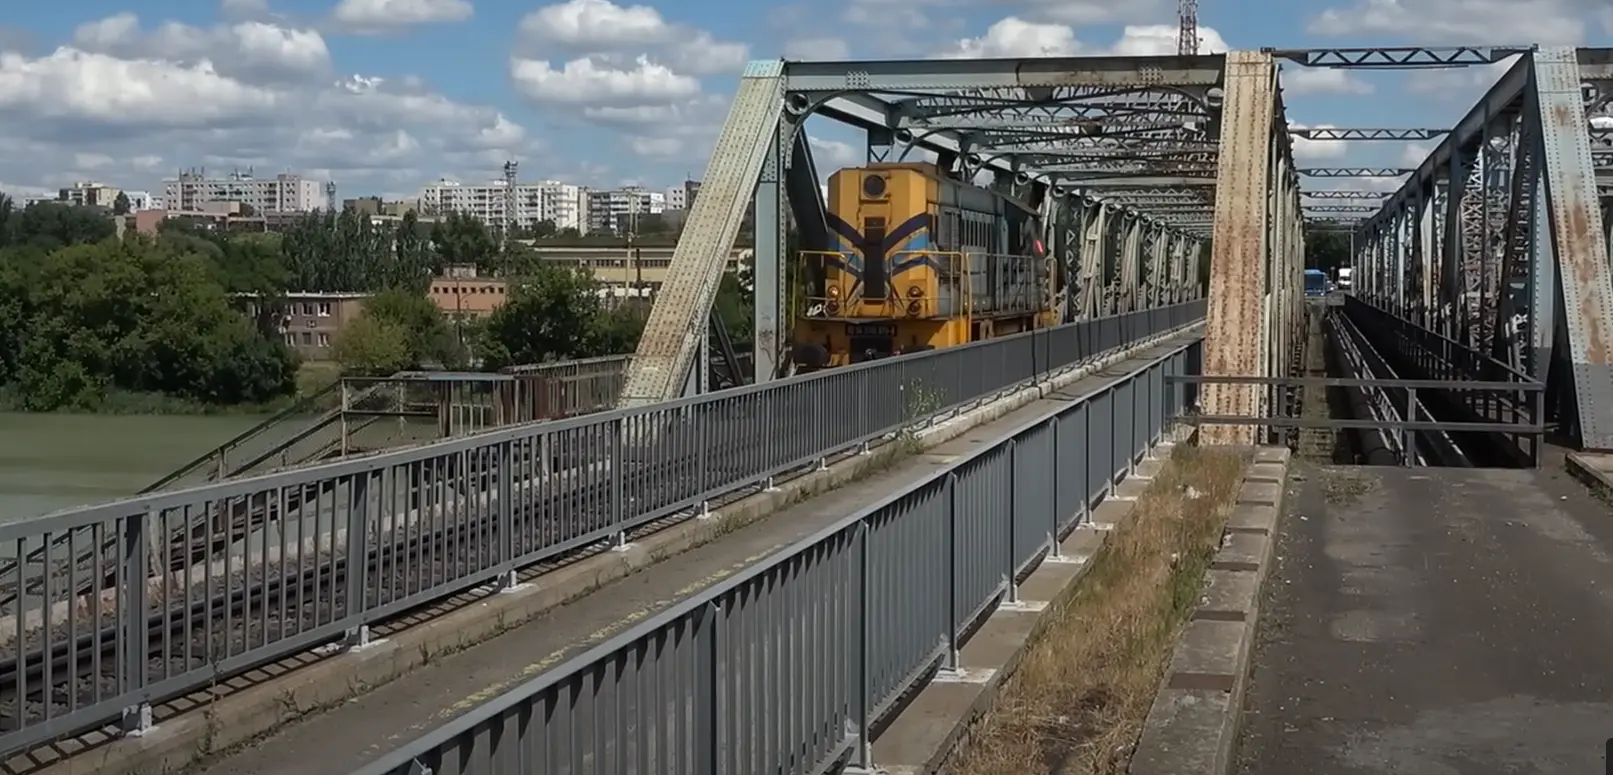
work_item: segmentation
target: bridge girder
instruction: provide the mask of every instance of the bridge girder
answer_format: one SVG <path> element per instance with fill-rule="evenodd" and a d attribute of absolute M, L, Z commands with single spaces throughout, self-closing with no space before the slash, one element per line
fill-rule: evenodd
<path fill-rule="evenodd" d="M 1354 237 L 1357 294 L 1374 304 L 1547 383 L 1548 411 L 1587 448 L 1613 449 L 1613 269 L 1608 265 L 1607 200 L 1613 181 L 1613 49 L 1543 48 L 1524 53 L 1383 205 L 1362 222 Z"/>
<path fill-rule="evenodd" d="M 1202 297 L 1198 262 L 1213 219 L 1213 186 L 1219 143 L 1224 56 L 1187 57 L 1120 57 L 832 62 L 756 61 L 748 66 L 668 271 L 670 280 L 657 298 L 626 380 L 624 404 L 663 400 L 702 387 L 685 375 L 705 373 L 692 365 L 702 356 L 704 323 L 721 274 L 710 255 L 731 245 L 754 195 L 755 366 L 759 381 L 779 373 L 788 316 L 784 280 L 786 210 L 792 213 L 809 245 L 813 224 L 822 224 L 824 208 L 806 120 L 819 116 L 863 132 L 868 162 L 936 160 L 961 179 L 993 178 L 990 184 L 1040 205 L 1047 225 L 1050 266 L 1066 283 L 1051 301 L 1068 321 Z M 1163 188 L 1172 193 L 1168 208 L 1151 194 Z"/>

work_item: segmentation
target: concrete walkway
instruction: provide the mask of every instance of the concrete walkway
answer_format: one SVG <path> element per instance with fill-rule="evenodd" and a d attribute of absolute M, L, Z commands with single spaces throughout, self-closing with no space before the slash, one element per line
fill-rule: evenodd
<path fill-rule="evenodd" d="M 1613 514 L 1556 467 L 1535 471 L 1351 468 L 1322 468 L 1298 467 L 1278 547 L 1279 563 L 1268 585 L 1237 759 L 1243 775 L 1602 773 L 1605 741 L 1613 734 Z"/>

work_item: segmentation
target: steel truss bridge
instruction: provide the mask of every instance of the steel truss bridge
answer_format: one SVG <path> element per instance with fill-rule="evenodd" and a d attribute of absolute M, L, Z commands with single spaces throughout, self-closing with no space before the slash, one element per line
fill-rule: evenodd
<path fill-rule="evenodd" d="M 1613 449 L 1613 294 L 1603 191 L 1613 152 L 1604 125 L 1613 91 L 1613 50 L 1506 46 L 1243 51 L 1197 56 L 839 62 L 754 61 L 746 69 L 626 380 L 619 410 L 106 504 L 1 526 L 0 609 L 0 747 L 14 771 L 134 737 L 186 695 L 314 648 L 359 648 L 419 607 L 539 578 L 559 558 L 703 514 L 715 503 L 881 442 L 935 412 L 969 406 L 1142 341 L 1173 343 L 1095 394 L 713 587 L 374 759 L 365 774 L 525 772 L 634 752 L 648 772 L 871 771 L 870 731 L 899 696 L 953 659 L 973 617 L 1009 596 L 1021 571 L 1043 560 L 1190 406 L 1207 417 L 1202 443 L 1262 442 L 1290 409 L 1304 332 L 1302 273 L 1307 233 L 1349 233 L 1358 288 L 1342 312 L 1379 369 L 1424 403 L 1492 417 L 1498 406 L 1462 398 L 1474 384 L 1541 392 L 1555 429 L 1580 448 Z M 1045 212 L 1050 259 L 1068 280 L 1055 299 L 1065 326 L 801 377 L 784 373 L 786 224 L 794 220 L 801 249 L 829 249 L 809 119 L 863 131 L 868 161 L 928 160 L 1036 203 Z M 1512 65 L 1465 117 L 1440 128 L 1291 128 L 1282 97 L 1282 67 L 1409 69 L 1507 62 Z M 707 324 L 727 257 L 754 202 L 755 386 L 706 392 Z M 1439 146 L 1417 168 L 1296 166 L 1295 139 L 1388 143 L 1437 139 Z M 1001 551 L 961 554 L 948 548 L 964 531 Z M 810 630 L 775 626 L 810 611 L 838 613 Z M 788 674 L 801 695 L 741 682 Z M 764 729 L 775 747 L 725 756 Z M 737 715 L 730 700 L 742 691 L 772 698 Z M 1078 484 L 1039 464 L 1078 460 Z M 918 412 L 909 400 L 920 384 L 931 400 Z"/>

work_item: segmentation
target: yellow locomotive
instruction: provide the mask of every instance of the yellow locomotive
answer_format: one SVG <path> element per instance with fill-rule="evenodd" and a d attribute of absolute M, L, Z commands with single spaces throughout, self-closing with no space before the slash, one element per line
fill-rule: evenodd
<path fill-rule="evenodd" d="M 1003 336 L 1057 323 L 1053 302 L 1055 278 L 1042 243 L 1040 217 L 1029 205 L 990 189 L 948 178 L 933 164 L 878 164 L 836 171 L 828 180 L 827 215 L 831 251 L 806 251 L 807 305 L 795 327 L 793 355 L 798 371 L 808 371 Z"/>

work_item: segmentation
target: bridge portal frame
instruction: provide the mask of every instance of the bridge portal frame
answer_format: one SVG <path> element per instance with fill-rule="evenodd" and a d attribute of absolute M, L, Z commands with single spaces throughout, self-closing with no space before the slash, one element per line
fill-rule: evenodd
<path fill-rule="evenodd" d="M 1581 447 L 1613 449 L 1613 268 L 1609 264 L 1605 190 L 1613 167 L 1613 135 L 1592 122 L 1613 123 L 1613 50 L 1557 47 L 1525 51 L 1376 213 L 1362 221 L 1354 237 L 1357 293 L 1363 300 L 1547 383 L 1548 410 Z"/>
<path fill-rule="evenodd" d="M 864 132 L 867 161 L 933 160 L 958 177 L 991 178 L 990 184 L 1037 203 L 1046 217 L 1050 268 L 1068 279 L 1052 302 L 1067 322 L 1202 298 L 1198 264 L 1214 219 L 1214 192 L 1225 56 L 1197 56 L 803 62 L 764 60 L 748 64 L 669 269 L 669 281 L 658 296 L 626 379 L 622 405 L 641 405 L 701 390 L 704 326 L 723 268 L 710 257 L 732 246 L 749 207 L 754 203 L 754 361 L 758 382 L 779 376 L 788 319 L 785 261 L 787 213 L 794 216 L 804 249 L 832 250 L 807 121 L 815 115 Z"/>

